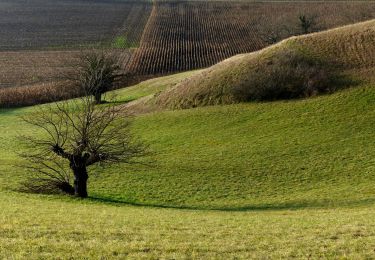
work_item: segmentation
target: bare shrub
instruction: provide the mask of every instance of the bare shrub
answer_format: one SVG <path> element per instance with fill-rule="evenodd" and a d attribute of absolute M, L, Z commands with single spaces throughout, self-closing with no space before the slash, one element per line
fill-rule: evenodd
<path fill-rule="evenodd" d="M 234 93 L 237 100 L 244 101 L 249 101 L 256 100 L 261 101 L 298 98 L 307 97 L 323 93 L 332 92 L 339 87 L 338 83 L 332 69 L 325 63 L 309 56 L 301 51 L 291 50 L 284 50 L 279 53 L 266 62 L 259 64 L 248 76 L 248 80 L 245 84 L 235 88 Z"/>
<path fill-rule="evenodd" d="M 317 16 L 315 15 L 310 15 L 301 14 L 298 18 L 298 26 L 301 33 L 302 34 L 307 34 L 312 32 L 317 31 Z"/>
<path fill-rule="evenodd" d="M 60 82 L 58 83 L 48 83 L 24 87 L 20 87 L 8 88 L 0 89 L 0 108 L 2 108 L 28 106 L 36 105 L 37 104 L 48 103 L 60 100 L 64 100 L 81 96 L 83 93 L 82 91 L 72 86 L 65 82 Z"/>

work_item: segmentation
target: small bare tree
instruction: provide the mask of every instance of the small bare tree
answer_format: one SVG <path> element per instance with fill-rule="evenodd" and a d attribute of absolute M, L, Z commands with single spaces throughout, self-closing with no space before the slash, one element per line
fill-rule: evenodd
<path fill-rule="evenodd" d="M 68 101 L 37 107 L 34 113 L 23 118 L 30 125 L 42 130 L 42 134 L 37 137 L 33 136 L 21 137 L 30 148 L 23 156 L 30 162 L 26 168 L 38 173 L 39 179 L 30 179 L 29 187 L 46 188 L 57 188 L 68 193 L 73 193 L 78 196 L 84 198 L 88 196 L 87 191 L 88 167 L 95 164 L 130 163 L 135 157 L 145 156 L 145 146 L 135 141 L 131 134 L 129 121 L 125 113 L 118 107 L 108 104 L 104 106 L 96 106 L 91 95 L 80 99 Z M 74 177 L 74 187 L 69 188 L 69 178 L 65 168 L 69 168 Z"/>
<path fill-rule="evenodd" d="M 302 34 L 307 34 L 313 32 L 315 29 L 317 16 L 313 15 L 314 16 L 309 16 L 302 14 L 298 17 L 299 25 L 299 27 L 301 31 Z"/>
<path fill-rule="evenodd" d="M 78 89 L 83 89 L 86 93 L 94 96 L 96 105 L 102 103 L 102 95 L 114 88 L 117 83 L 119 83 L 124 75 L 121 71 L 118 58 L 111 54 L 97 51 L 83 52 L 78 58 L 78 62 L 72 65 L 72 70 L 64 75 L 62 76 L 69 81 Z"/>

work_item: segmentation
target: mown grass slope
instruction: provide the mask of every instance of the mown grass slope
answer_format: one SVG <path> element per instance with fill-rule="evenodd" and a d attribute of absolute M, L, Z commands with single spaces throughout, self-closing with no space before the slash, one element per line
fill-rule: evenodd
<path fill-rule="evenodd" d="M 154 154 L 152 158 L 156 163 L 151 167 L 135 167 L 120 171 L 115 167 L 93 181 L 93 193 L 97 197 L 142 204 L 180 207 L 241 209 L 246 208 L 323 206 L 329 204 L 350 204 L 373 198 L 375 175 L 375 144 L 370 140 L 374 140 L 375 109 L 375 89 L 371 86 L 343 91 L 334 95 L 290 102 L 280 102 L 260 104 L 244 104 L 193 109 L 150 114 L 138 117 L 134 126 L 137 133 L 150 144 Z"/>
<path fill-rule="evenodd" d="M 92 167 L 89 187 L 91 196 L 99 200 L 158 206 L 204 209 L 221 209 L 236 210 L 266 208 L 293 208 L 335 205 L 347 205 L 370 202 L 374 197 L 375 171 L 375 145 L 372 141 L 374 137 L 375 113 L 375 89 L 371 86 L 342 91 L 332 95 L 290 102 L 278 102 L 259 104 L 243 104 L 154 113 L 136 117 L 133 127 L 135 134 L 148 143 L 153 154 L 146 160 L 151 166 L 133 165 L 135 166 L 116 165 L 106 169 Z M 1 143 L 1 187 L 16 188 L 18 182 L 23 179 L 23 170 L 11 166 L 19 160 L 15 152 L 19 149 L 15 137 L 16 133 L 37 133 L 35 129 L 31 128 L 20 122 L 15 115 L 27 113 L 30 109 L 2 111 L 0 122 L 2 128 Z M 11 172 L 13 177 L 8 180 Z"/>

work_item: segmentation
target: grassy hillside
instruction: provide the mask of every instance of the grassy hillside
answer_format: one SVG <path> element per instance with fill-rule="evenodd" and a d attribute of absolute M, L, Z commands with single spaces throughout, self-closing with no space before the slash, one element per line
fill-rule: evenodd
<path fill-rule="evenodd" d="M 293 205 L 297 207 L 333 204 L 352 204 L 373 197 L 375 144 L 368 141 L 374 139 L 375 109 L 375 90 L 372 86 L 358 89 L 352 89 L 334 95 L 293 102 L 283 102 L 260 104 L 246 104 L 150 114 L 137 118 L 135 125 L 136 132 L 150 143 L 155 153 L 154 157 L 156 164 L 150 168 L 131 168 L 128 173 L 112 169 L 94 181 L 103 187 L 93 190 L 96 197 L 107 197 L 118 200 L 143 204 L 205 208 L 225 208 L 280 207 Z"/>
<path fill-rule="evenodd" d="M 244 104 L 147 114 L 136 118 L 134 128 L 141 138 L 147 141 L 155 153 L 150 160 L 156 161 L 152 167 L 115 167 L 105 170 L 93 167 L 89 185 L 92 197 L 86 201 L 56 196 L 27 195 L 13 191 L 24 178 L 23 170 L 14 166 L 20 164 L 16 153 L 19 148 L 14 138 L 17 133 L 37 133 L 19 120 L 18 116 L 28 114 L 33 108 L 0 111 L 0 218 L 0 257 L 5 258 L 51 259 L 62 258 L 113 258 L 117 257 L 146 258 L 275 258 L 360 258 L 372 256 L 375 239 L 374 203 L 375 165 L 374 123 L 375 117 L 374 107 L 375 89 L 369 86 L 307 100 L 258 104 Z M 145 84 L 137 88 L 122 90 L 118 97 L 119 103 L 149 94 L 149 86 Z M 202 209 L 225 209 L 225 211 L 191 210 L 130 206 L 126 204 Z M 162 79 L 163 84 L 151 81 L 158 89 L 184 75 L 180 75 L 176 78 Z"/>
<path fill-rule="evenodd" d="M 375 144 L 368 141 L 374 139 L 375 109 L 375 89 L 371 86 L 343 91 L 334 95 L 290 102 L 279 102 L 259 104 L 245 104 L 156 113 L 138 116 L 134 123 L 134 130 L 138 136 L 150 144 L 153 155 L 148 159 L 152 166 L 114 166 L 108 169 L 96 168 L 90 169 L 94 174 L 90 180 L 90 192 L 95 199 L 146 205 L 197 208 L 234 209 L 301 207 L 366 203 L 374 196 L 373 188 L 375 180 L 374 170 Z M 11 166 L 18 160 L 15 133 L 34 133 L 35 129 L 25 126 L 15 115 L 27 113 L 28 109 L 2 111 L 0 123 L 3 130 L 1 137 L 1 158 L 0 175 L 2 187 L 14 188 L 22 178 L 22 170 Z M 13 178 L 8 180 L 9 172 L 13 173 Z"/>
<path fill-rule="evenodd" d="M 311 60 L 315 60 L 323 64 L 327 70 L 335 70 L 338 77 L 345 77 L 351 80 L 367 81 L 374 78 L 375 66 L 375 21 L 369 21 L 319 33 L 311 34 L 305 36 L 293 37 L 275 45 L 257 52 L 235 56 L 200 72 L 193 76 L 190 80 L 186 80 L 146 102 L 149 107 L 155 108 L 188 108 L 207 105 L 239 103 L 243 98 L 235 93 L 239 90 L 243 92 L 252 87 L 252 80 L 255 76 L 265 74 L 264 77 L 269 76 L 265 70 L 272 67 L 276 60 L 282 58 L 285 52 L 292 51 L 308 57 Z"/>

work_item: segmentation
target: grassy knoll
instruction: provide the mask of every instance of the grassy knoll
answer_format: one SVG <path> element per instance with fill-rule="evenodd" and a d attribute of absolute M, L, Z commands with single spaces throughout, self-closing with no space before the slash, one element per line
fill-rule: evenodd
<path fill-rule="evenodd" d="M 374 198 L 375 166 L 375 145 L 372 141 L 374 137 L 375 112 L 374 108 L 375 90 L 373 86 L 343 91 L 334 95 L 305 100 L 259 104 L 244 104 L 203 108 L 181 111 L 174 111 L 150 114 L 138 117 L 134 126 L 137 133 L 150 144 L 155 153 L 153 159 L 157 162 L 151 167 L 130 167 L 123 171 L 116 168 L 110 169 L 99 177 L 92 179 L 93 187 L 92 194 L 98 198 L 132 203 L 180 207 L 237 209 L 298 207 L 365 203 L 370 198 Z"/>
<path fill-rule="evenodd" d="M 289 38 L 279 43 L 258 51 L 234 56 L 200 72 L 195 74 L 188 80 L 183 81 L 172 88 L 150 99 L 145 105 L 152 107 L 166 108 L 170 109 L 199 107 L 208 105 L 229 104 L 252 100 L 262 100 L 256 93 L 265 86 L 269 85 L 268 80 L 278 66 L 279 76 L 274 81 L 279 83 L 282 79 L 281 75 L 288 75 L 288 64 L 293 63 L 293 59 L 287 60 L 283 66 L 278 61 L 289 52 L 295 52 L 302 57 L 306 56 L 310 62 L 321 63 L 325 71 L 334 70 L 336 75 L 340 80 L 352 85 L 352 81 L 360 81 L 364 82 L 374 79 L 375 58 L 375 20 L 369 21 L 321 32 Z M 297 78 L 287 84 L 289 86 L 293 84 Z M 297 68 L 290 68 L 292 72 Z M 304 64 L 299 61 L 299 65 Z"/>
<path fill-rule="evenodd" d="M 0 111 L 0 234 L 0 258 L 99 258 L 125 257 L 142 258 L 191 258 L 214 257 L 218 258 L 283 257 L 313 258 L 324 257 L 333 258 L 342 257 L 355 258 L 372 256 L 375 242 L 374 198 L 375 166 L 374 122 L 375 118 L 375 88 L 369 86 L 342 91 L 333 95 L 288 102 L 242 104 L 146 114 L 135 118 L 134 131 L 147 142 L 155 153 L 147 160 L 156 162 L 151 166 L 118 166 L 107 169 L 93 168 L 88 189 L 92 197 L 86 201 L 57 196 L 26 195 L 13 191 L 24 178 L 22 169 L 15 167 L 20 162 L 16 153 L 20 148 L 15 138 L 16 133 L 39 134 L 19 120 L 18 116 L 28 114 L 33 108 L 5 110 Z M 119 102 L 126 102 L 155 92 L 146 83 L 137 87 L 119 91 L 117 98 Z M 162 79 L 163 84 L 154 83 L 156 90 L 181 79 L 184 75 Z M 126 204 L 148 205 L 153 207 L 137 207 Z"/>
<path fill-rule="evenodd" d="M 371 86 L 342 91 L 333 95 L 299 101 L 245 104 L 211 107 L 188 110 L 153 113 L 136 117 L 133 125 L 135 133 L 149 144 L 153 154 L 146 160 L 152 166 L 134 165 L 118 165 L 105 169 L 92 167 L 93 174 L 89 181 L 89 189 L 92 197 L 101 201 L 118 202 L 169 207 L 203 209 L 225 209 L 229 210 L 294 208 L 370 204 L 374 198 L 375 170 L 375 145 L 372 141 L 374 137 L 375 113 L 375 89 Z M 16 116 L 27 113 L 32 109 L 5 110 L 1 112 L 0 125 L 2 129 L 0 151 L 0 187 L 4 189 L 13 189 L 24 178 L 22 170 L 12 165 L 18 163 L 16 133 L 34 133 L 35 129 L 27 127 Z M 14 175 L 8 178 L 10 172 Z"/>

